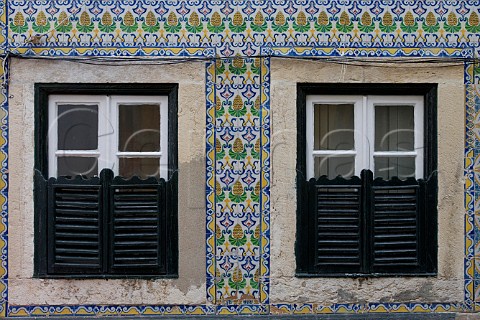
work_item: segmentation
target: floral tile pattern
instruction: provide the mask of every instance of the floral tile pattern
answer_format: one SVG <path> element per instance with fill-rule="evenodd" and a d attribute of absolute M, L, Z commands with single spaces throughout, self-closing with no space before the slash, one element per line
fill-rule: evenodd
<path fill-rule="evenodd" d="M 480 300 L 480 221 L 479 217 L 480 155 L 480 88 L 471 84 L 480 84 L 480 64 L 470 61 L 480 56 L 480 3 L 474 0 L 428 1 L 281 0 L 196 1 L 130 0 L 5 0 L 0 7 L 0 53 L 5 62 L 10 54 L 63 58 L 68 57 L 137 57 L 205 60 L 206 68 L 206 261 L 207 305 L 188 306 L 9 306 L 7 291 L 8 145 L 8 82 L 3 80 L 0 108 L 1 133 L 0 140 L 0 203 L 1 207 L 0 232 L 0 316 L 107 315 L 242 314 L 351 313 L 378 312 L 441 312 L 472 311 Z M 387 58 L 395 57 L 456 59 L 465 63 L 466 105 L 465 134 L 465 299 L 463 303 L 389 303 L 320 305 L 312 304 L 270 304 L 269 296 L 270 280 L 270 57 L 302 58 L 336 57 Z"/>
<path fill-rule="evenodd" d="M 243 45 L 244 55 L 250 55 L 257 50 L 260 44 L 291 45 L 303 45 L 320 44 L 335 47 L 340 44 L 347 47 L 408 46 L 456 47 L 460 45 L 478 45 L 480 38 L 480 22 L 478 8 L 475 1 L 452 1 L 412 2 L 392 1 L 388 2 L 370 1 L 361 4 L 356 1 L 318 0 L 306 3 L 300 0 L 284 1 L 251 1 L 245 0 L 212 2 L 204 0 L 193 2 L 189 1 L 165 2 L 160 0 L 131 2 L 127 0 L 113 1 L 21 1 L 8 1 L 8 39 L 16 47 L 30 47 L 38 44 L 50 47 L 79 46 L 117 46 L 128 47 L 149 46 L 191 46 L 218 45 L 227 43 Z"/>

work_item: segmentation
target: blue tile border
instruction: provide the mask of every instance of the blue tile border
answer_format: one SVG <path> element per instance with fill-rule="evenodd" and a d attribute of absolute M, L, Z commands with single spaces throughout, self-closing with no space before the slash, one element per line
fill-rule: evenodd
<path fill-rule="evenodd" d="M 265 314 L 284 309 L 283 313 L 310 312 L 346 313 L 381 312 L 417 312 L 474 311 L 479 281 L 473 271 L 476 261 L 474 246 L 479 242 L 477 228 L 472 224 L 474 211 L 469 199 L 472 192 L 480 190 L 478 181 L 471 179 L 475 170 L 475 158 L 480 152 L 480 142 L 474 131 L 477 125 L 474 116 L 480 107 L 480 95 L 470 84 L 480 84 L 480 64 L 473 64 L 471 59 L 480 57 L 479 40 L 480 24 L 476 24 L 474 14 L 480 5 L 478 0 L 439 2 L 406 2 L 403 8 L 398 1 L 381 2 L 369 0 L 360 3 L 350 0 L 340 1 L 314 0 L 309 7 L 302 0 L 266 1 L 211 1 L 207 0 L 170 2 L 138 0 L 136 12 L 131 1 L 88 1 L 80 8 L 81 1 L 51 1 L 8 0 L 0 2 L 0 56 L 15 55 L 63 59 L 103 58 L 107 59 L 138 58 L 206 61 L 206 197 L 206 296 L 209 304 L 186 306 L 8 306 L 8 247 L 8 202 L 8 81 L 3 81 L 7 86 L 2 89 L 3 102 L 0 108 L 6 114 L 2 124 L 2 134 L 5 141 L 1 148 L 2 161 L 1 174 L 5 187 L 0 191 L 5 202 L 2 206 L 0 229 L 0 242 L 6 243 L 1 252 L 0 281 L 0 318 L 5 311 L 9 316 L 64 315 L 80 316 L 84 312 L 96 315 L 167 315 L 175 313 L 185 314 Z M 337 304 L 331 306 L 283 304 L 270 304 L 270 176 L 271 170 L 270 147 L 270 57 L 299 58 L 415 58 L 422 59 L 441 58 L 464 62 L 465 67 L 464 80 L 467 92 L 465 154 L 473 152 L 474 156 L 465 158 L 465 178 L 473 184 L 465 184 L 465 300 L 462 305 L 455 303 L 423 304 L 419 303 Z M 215 112 L 217 91 L 226 85 L 218 85 L 214 57 L 233 57 L 237 55 L 249 57 L 261 56 L 260 79 L 254 81 L 260 91 L 261 101 L 260 132 L 262 139 L 261 178 L 263 182 L 260 195 L 261 255 L 261 281 L 258 302 L 235 305 L 223 305 L 216 299 L 215 216 L 216 205 L 215 164 L 215 146 L 217 118 Z M 43 30 L 43 19 L 38 15 L 39 10 L 47 11 L 57 29 L 44 43 L 37 44 L 27 37 L 32 29 Z M 104 15 L 108 10 L 118 18 L 113 30 L 119 30 L 119 43 L 95 42 L 99 39 L 109 39 L 114 31 L 100 31 L 100 22 L 105 30 Z M 66 25 L 59 19 L 62 11 L 71 11 Z M 148 18 L 147 2 L 155 9 L 154 20 Z M 192 16 L 192 11 L 201 16 L 202 32 Z M 100 35 L 96 41 L 90 28 L 97 28 Z M 396 19 L 391 25 L 388 20 L 387 12 Z M 264 15 L 261 19 L 255 20 L 258 12 Z M 66 46 L 58 39 L 68 39 Z M 95 40 L 83 41 L 82 36 Z M 414 18 L 414 22 L 410 22 L 409 12 Z M 220 22 L 213 16 L 218 12 Z M 373 30 L 381 30 L 376 37 Z M 132 22 L 126 12 L 134 17 Z M 80 15 L 87 11 L 87 18 Z"/>

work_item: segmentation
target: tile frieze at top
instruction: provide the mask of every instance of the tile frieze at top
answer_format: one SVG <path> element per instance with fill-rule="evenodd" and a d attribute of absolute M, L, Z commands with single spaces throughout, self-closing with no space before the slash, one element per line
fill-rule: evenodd
<path fill-rule="evenodd" d="M 480 42 L 480 0 L 476 1 L 328 1 L 322 0 L 300 1 L 213 1 L 101 0 L 64 0 L 52 1 L 32 0 L 14 1 L 8 0 L 3 8 L 4 14 L 0 14 L 0 27 L 7 31 L 0 34 L 0 41 L 13 52 L 22 53 L 55 55 L 53 48 L 222 48 L 228 43 L 230 52 L 215 52 L 221 55 L 258 55 L 261 47 L 301 46 L 374 48 L 379 47 L 400 48 L 407 47 L 476 48 Z"/>

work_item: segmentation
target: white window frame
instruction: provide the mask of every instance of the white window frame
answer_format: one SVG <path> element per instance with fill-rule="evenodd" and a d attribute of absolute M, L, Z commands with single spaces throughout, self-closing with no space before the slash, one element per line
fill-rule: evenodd
<path fill-rule="evenodd" d="M 307 95 L 306 100 L 306 168 L 307 179 L 315 177 L 314 168 L 314 161 L 316 157 L 323 156 L 354 156 L 354 174 L 358 177 L 363 169 L 368 169 L 375 173 L 374 162 L 374 157 L 384 157 L 393 156 L 397 157 L 408 156 L 415 156 L 415 175 L 416 179 L 423 178 L 424 164 L 424 96 L 369 95 Z M 349 104 L 354 104 L 354 149 L 350 150 L 314 150 L 314 106 L 317 104 L 330 104 L 334 105 Z M 414 107 L 414 151 L 374 151 L 375 141 L 375 105 L 393 105 L 397 106 L 406 105 L 410 105 Z"/>
<path fill-rule="evenodd" d="M 159 164 L 160 172 L 160 178 L 168 179 L 168 96 L 147 96 L 95 95 L 49 95 L 48 112 L 49 123 L 48 134 L 48 144 L 49 176 L 53 177 L 57 177 L 57 161 L 59 156 L 96 157 L 98 161 L 98 175 L 103 168 L 110 168 L 117 176 L 119 169 L 119 160 L 121 157 L 130 158 L 151 158 L 156 157 L 160 158 Z M 117 131 L 119 120 L 119 113 L 118 106 L 121 104 L 125 105 L 146 104 L 158 104 L 160 109 L 160 121 L 159 125 L 160 135 L 160 151 L 156 152 L 120 152 L 118 147 L 119 139 Z M 98 148 L 95 150 L 58 150 L 58 127 L 57 122 L 58 106 L 62 104 L 75 105 L 98 105 Z"/>

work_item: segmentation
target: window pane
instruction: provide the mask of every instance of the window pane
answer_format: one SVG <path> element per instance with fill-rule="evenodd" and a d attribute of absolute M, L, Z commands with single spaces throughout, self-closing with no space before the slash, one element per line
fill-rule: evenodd
<path fill-rule="evenodd" d="M 134 176 L 138 176 L 142 178 L 145 178 L 153 176 L 158 178 L 160 177 L 160 173 L 159 158 L 119 158 L 119 172 L 120 176 L 128 178 Z"/>
<path fill-rule="evenodd" d="M 314 150 L 354 150 L 354 104 L 338 104 L 334 105 L 328 104 L 316 104 L 314 107 Z"/>
<path fill-rule="evenodd" d="M 88 177 L 98 175 L 98 163 L 97 158 L 93 157 L 57 157 L 57 176 L 71 176 L 82 175 Z"/>
<path fill-rule="evenodd" d="M 354 175 L 354 171 L 355 157 L 316 157 L 314 160 L 314 164 L 315 178 L 318 178 L 323 175 L 327 175 L 327 177 L 331 179 L 336 177 L 339 175 L 343 177 L 350 177 Z"/>
<path fill-rule="evenodd" d="M 390 179 L 395 176 L 401 179 L 405 179 L 409 177 L 415 177 L 415 157 L 375 157 L 375 177 L 381 177 L 385 179 Z"/>
<path fill-rule="evenodd" d="M 119 151 L 138 152 L 151 152 L 160 151 L 160 109 L 159 105 L 145 105 L 119 105 Z"/>
<path fill-rule="evenodd" d="M 375 151 L 414 151 L 414 106 L 375 106 Z"/>
<path fill-rule="evenodd" d="M 58 143 L 57 145 L 59 150 L 96 150 L 98 146 L 98 105 L 65 105 L 58 105 Z"/>

